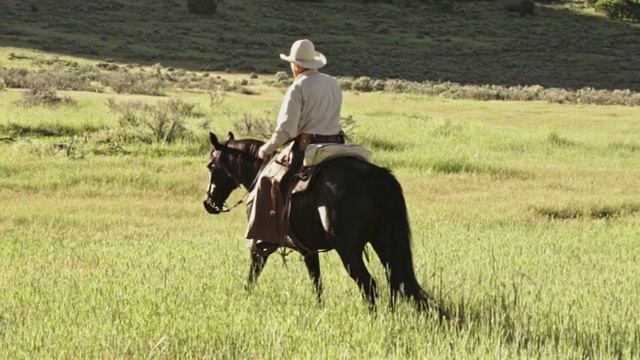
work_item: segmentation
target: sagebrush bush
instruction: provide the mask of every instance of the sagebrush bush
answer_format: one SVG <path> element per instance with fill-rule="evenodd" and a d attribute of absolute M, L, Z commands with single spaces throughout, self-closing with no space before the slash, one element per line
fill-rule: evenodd
<path fill-rule="evenodd" d="M 552 88 L 546 89 L 540 85 L 520 86 L 509 87 L 500 85 L 466 85 L 450 82 L 414 82 L 406 80 L 390 79 L 385 81 L 372 79 L 368 77 L 362 77 L 355 79 L 349 77 L 339 78 L 340 85 L 343 90 L 351 90 L 364 92 L 377 91 L 383 91 L 393 93 L 401 93 L 418 94 L 430 96 L 438 96 L 453 99 L 468 99 L 485 101 L 492 100 L 515 101 L 545 101 L 553 103 L 579 103 L 603 105 L 615 105 L 636 106 L 640 105 L 640 93 L 636 93 L 629 90 L 598 90 L 586 88 L 575 91 L 558 88 Z"/>
<path fill-rule="evenodd" d="M 34 106 L 43 106 L 66 105 L 74 105 L 77 103 L 73 99 L 67 96 L 61 97 L 57 95 L 57 89 L 53 86 L 50 85 L 47 79 L 36 76 L 30 76 L 28 80 L 29 88 L 23 94 L 23 98 L 18 102 L 23 106 L 27 107 Z"/>
<path fill-rule="evenodd" d="M 162 101 L 155 104 L 150 104 L 139 101 L 125 101 L 118 103 L 111 97 L 107 102 L 107 106 L 113 111 L 119 114 L 119 123 L 122 128 L 129 129 L 134 129 L 137 131 L 139 140 L 149 143 L 171 144 L 183 140 L 188 140 L 192 138 L 193 134 L 187 127 L 186 118 L 201 118 L 205 115 L 196 110 L 196 104 L 191 103 L 178 99 L 171 99 L 167 101 Z"/>
<path fill-rule="evenodd" d="M 101 80 L 105 85 L 111 87 L 115 92 L 120 94 L 123 93 L 160 96 L 164 94 L 165 82 L 159 77 L 155 75 L 138 72 L 115 72 L 104 74 Z"/>
<path fill-rule="evenodd" d="M 575 103 L 576 99 L 575 92 L 570 91 L 565 89 L 557 88 L 551 88 L 543 92 L 540 99 L 552 103 Z"/>
<path fill-rule="evenodd" d="M 41 81 L 59 90 L 80 91 L 103 92 L 102 86 L 99 82 L 99 73 L 96 67 L 90 66 L 82 66 L 75 68 L 68 68 L 57 65 L 52 68 L 34 71 L 21 68 L 14 68 L 8 69 L 4 68 L 0 68 L 0 79 L 4 79 L 6 87 L 24 89 L 31 87 L 30 79 L 37 77 Z"/>
<path fill-rule="evenodd" d="M 271 135 L 274 127 L 268 113 L 261 117 L 249 112 L 245 112 L 242 117 L 233 124 L 234 131 L 242 136 L 253 137 L 267 140 Z"/>
<path fill-rule="evenodd" d="M 266 80 L 263 82 L 267 85 L 277 87 L 286 87 L 290 86 L 293 82 L 292 76 L 291 78 L 288 73 L 284 71 L 278 71 L 274 76 L 273 80 Z"/>
<path fill-rule="evenodd" d="M 352 90 L 353 80 L 353 78 L 349 77 L 340 77 L 342 78 L 338 78 L 338 81 L 340 86 L 342 90 L 347 91 Z"/>
<path fill-rule="evenodd" d="M 385 86 L 385 81 L 372 78 L 365 76 L 355 79 L 351 86 L 352 90 L 364 92 L 380 91 L 384 90 Z"/>
<path fill-rule="evenodd" d="M 373 79 L 369 77 L 364 76 L 358 78 L 354 80 L 351 86 L 351 89 L 355 91 L 366 92 L 370 92 L 374 91 L 373 84 Z"/>
<path fill-rule="evenodd" d="M 29 74 L 29 70 L 22 68 L 8 68 L 0 67 L 0 79 L 2 79 L 5 86 L 9 88 L 22 89 L 28 88 L 27 75 Z"/>

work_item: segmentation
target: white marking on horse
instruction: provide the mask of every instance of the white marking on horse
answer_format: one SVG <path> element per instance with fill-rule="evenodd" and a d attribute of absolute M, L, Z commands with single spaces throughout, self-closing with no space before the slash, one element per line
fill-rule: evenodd
<path fill-rule="evenodd" d="M 320 217 L 324 230 L 328 232 L 330 228 L 330 222 L 328 214 L 328 211 L 326 206 L 319 206 L 318 209 L 320 216 Z"/>

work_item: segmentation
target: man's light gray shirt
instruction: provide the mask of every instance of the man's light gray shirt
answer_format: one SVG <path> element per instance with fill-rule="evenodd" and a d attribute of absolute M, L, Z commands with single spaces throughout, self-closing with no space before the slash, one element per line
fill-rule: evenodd
<path fill-rule="evenodd" d="M 307 70 L 298 76 L 287 90 L 278 116 L 276 129 L 266 145 L 265 152 L 271 153 L 288 141 L 302 133 L 306 133 L 322 135 L 334 135 L 341 132 L 340 119 L 342 100 L 342 92 L 340 86 L 335 78 L 315 70 Z"/>

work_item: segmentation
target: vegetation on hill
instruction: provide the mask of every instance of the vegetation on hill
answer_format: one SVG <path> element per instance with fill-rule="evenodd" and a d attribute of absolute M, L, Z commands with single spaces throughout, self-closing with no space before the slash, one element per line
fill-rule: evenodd
<path fill-rule="evenodd" d="M 14 0 L 3 0 L 0 4 L 0 46 L 7 47 L 37 49 L 51 53 L 127 63 L 160 64 L 164 66 L 199 70 L 264 73 L 271 74 L 287 68 L 277 55 L 288 52 L 290 44 L 297 38 L 306 37 L 312 39 L 329 60 L 327 71 L 337 76 L 459 83 L 463 85 L 537 86 L 575 90 L 583 88 L 640 90 L 640 42 L 640 27 L 636 24 L 611 21 L 578 3 L 536 4 L 535 15 L 522 17 L 506 10 L 504 1 L 480 2 L 456 2 L 449 9 L 426 3 L 408 7 L 381 2 L 366 4 L 356 1 L 331 1 L 304 3 L 285 1 L 226 0 L 218 4 L 216 14 L 204 16 L 190 14 L 185 0 L 110 0 L 91 2 L 76 0 L 65 1 L 41 0 L 36 3 Z"/>

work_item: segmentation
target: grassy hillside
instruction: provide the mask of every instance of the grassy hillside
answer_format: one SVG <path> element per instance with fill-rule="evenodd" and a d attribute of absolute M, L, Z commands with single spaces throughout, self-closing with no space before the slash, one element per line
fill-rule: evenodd
<path fill-rule="evenodd" d="M 505 11 L 503 1 L 457 4 L 452 13 L 444 14 L 426 6 L 408 9 L 386 4 L 361 5 L 351 1 L 328 0 L 323 3 L 295 3 L 284 1 L 227 0 L 220 4 L 217 14 L 208 18 L 187 14 L 186 1 L 176 0 L 151 1 L 147 0 L 64 1 L 41 0 L 37 2 L 2 0 L 0 4 L 0 47 L 39 49 L 50 53 L 97 59 L 148 64 L 158 63 L 183 68 L 268 73 L 287 68 L 277 55 L 288 50 L 294 39 L 310 37 L 329 58 L 328 72 L 342 76 L 368 76 L 376 78 L 398 78 L 412 80 L 451 81 L 466 84 L 534 85 L 574 89 L 583 88 L 640 90 L 640 28 L 638 24 L 612 22 L 569 3 L 557 5 L 537 5 L 535 18 L 519 16 Z"/>

